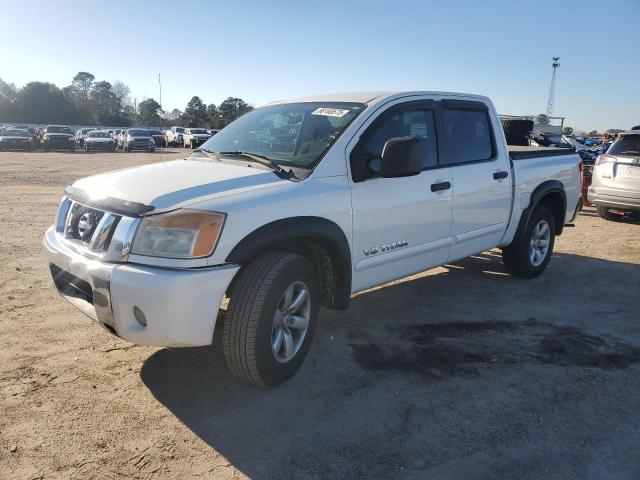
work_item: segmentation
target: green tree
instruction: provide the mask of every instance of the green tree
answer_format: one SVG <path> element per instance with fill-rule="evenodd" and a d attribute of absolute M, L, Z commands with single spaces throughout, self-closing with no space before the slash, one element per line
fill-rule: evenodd
<path fill-rule="evenodd" d="M 210 128 L 220 128 L 221 124 L 221 118 L 220 113 L 216 105 L 212 103 L 207 108 L 208 124 Z"/>
<path fill-rule="evenodd" d="M 189 127 L 202 127 L 206 126 L 207 120 L 207 108 L 203 101 L 197 96 L 193 96 L 188 103 L 185 109 L 184 113 L 184 117 L 186 122 Z"/>
<path fill-rule="evenodd" d="M 18 92 L 14 84 L 10 84 L 0 79 L 0 121 L 11 121 L 11 117 L 13 114 L 13 109 L 17 98 Z"/>
<path fill-rule="evenodd" d="M 217 107 L 223 124 L 223 126 L 228 124 L 253 109 L 253 108 L 240 98 L 228 97 Z"/>
<path fill-rule="evenodd" d="M 157 126 L 161 124 L 161 119 L 160 114 L 162 111 L 160 104 L 153 99 L 150 98 L 143 101 L 138 104 L 138 113 L 139 117 L 138 120 L 140 125 L 147 126 Z"/>
<path fill-rule="evenodd" d="M 73 105 L 60 89 L 53 84 L 44 82 L 29 82 L 23 88 L 19 90 L 14 106 L 14 121 L 29 123 L 59 123 L 74 122 L 76 117 Z"/>
<path fill-rule="evenodd" d="M 120 112 L 120 103 L 113 91 L 110 83 L 105 81 L 100 81 L 94 83 L 90 93 L 91 111 L 92 109 L 93 119 L 96 124 L 112 124 L 116 123 Z"/>
<path fill-rule="evenodd" d="M 563 134 L 566 135 L 571 135 L 574 133 L 574 129 L 571 127 L 564 127 L 562 131 Z"/>
<path fill-rule="evenodd" d="M 94 75 L 88 72 L 79 72 L 72 78 L 72 87 L 79 99 L 84 101 L 88 100 L 90 90 L 95 79 Z"/>

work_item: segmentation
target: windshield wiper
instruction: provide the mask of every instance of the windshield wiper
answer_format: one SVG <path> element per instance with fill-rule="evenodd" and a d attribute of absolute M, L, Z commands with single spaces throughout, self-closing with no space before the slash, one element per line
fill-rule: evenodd
<path fill-rule="evenodd" d="M 286 170 L 268 157 L 263 155 L 237 150 L 235 151 L 227 151 L 217 152 L 217 155 L 239 156 L 247 158 L 255 162 L 270 168 L 277 174 L 282 178 L 289 178 L 294 176 L 292 169 Z"/>

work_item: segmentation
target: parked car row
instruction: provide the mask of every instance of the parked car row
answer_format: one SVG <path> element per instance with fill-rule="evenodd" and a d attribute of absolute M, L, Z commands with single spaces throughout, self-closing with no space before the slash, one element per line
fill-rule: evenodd
<path fill-rule="evenodd" d="M 174 147 L 197 148 L 220 130 L 207 130 L 203 128 L 173 127 L 169 130 L 138 128 L 118 128 L 110 129 L 95 127 L 84 127 L 74 130 L 67 126 L 57 125 L 50 125 L 43 128 L 4 125 L 0 127 L 0 150 L 62 150 L 73 151 L 80 149 L 87 151 L 114 151 L 118 149 L 125 151 L 139 150 L 154 151 L 156 147 Z"/>

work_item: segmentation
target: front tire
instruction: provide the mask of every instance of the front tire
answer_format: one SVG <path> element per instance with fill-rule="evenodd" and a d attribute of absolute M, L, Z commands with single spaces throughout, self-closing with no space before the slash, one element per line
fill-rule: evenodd
<path fill-rule="evenodd" d="M 532 214 L 521 240 L 504 248 L 502 252 L 503 263 L 507 272 L 514 276 L 528 279 L 537 277 L 546 269 L 551 257 L 554 244 L 556 228 L 553 214 L 550 209 L 542 205 L 538 205 Z"/>
<path fill-rule="evenodd" d="M 232 289 L 223 328 L 223 349 L 226 362 L 232 373 L 241 379 L 258 386 L 273 387 L 293 376 L 303 363 L 311 343 L 317 319 L 320 297 L 318 283 L 312 264 L 302 256 L 281 252 L 271 252 L 260 256 L 243 269 L 237 282 Z"/>

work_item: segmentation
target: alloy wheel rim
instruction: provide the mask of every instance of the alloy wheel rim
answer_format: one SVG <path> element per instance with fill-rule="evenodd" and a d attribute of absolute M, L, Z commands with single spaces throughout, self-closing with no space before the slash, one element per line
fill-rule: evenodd
<path fill-rule="evenodd" d="M 308 287 L 304 282 L 296 281 L 287 287 L 282 295 L 275 312 L 273 320 L 271 341 L 272 351 L 274 356 L 278 362 L 285 363 L 293 359 L 300 349 L 308 331 L 311 309 L 311 300 Z"/>
<path fill-rule="evenodd" d="M 534 267 L 539 267 L 544 261 L 548 253 L 551 234 L 550 226 L 546 220 L 541 220 L 536 225 L 533 230 L 530 242 L 529 255 L 531 263 Z"/>

